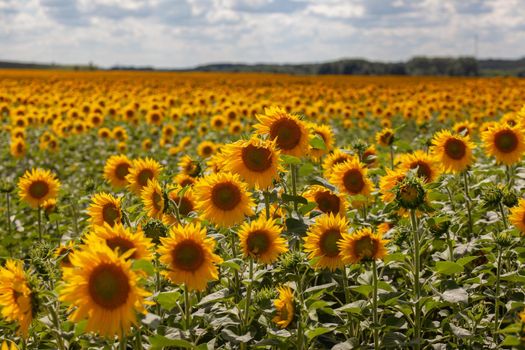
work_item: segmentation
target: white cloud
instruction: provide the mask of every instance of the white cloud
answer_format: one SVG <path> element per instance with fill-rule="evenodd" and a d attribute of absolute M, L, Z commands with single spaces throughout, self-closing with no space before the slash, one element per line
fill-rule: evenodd
<path fill-rule="evenodd" d="M 90 61 L 103 66 L 120 65 L 151 65 L 161 67 L 185 67 L 212 62 L 305 62 L 329 60 L 347 57 L 360 57 L 386 61 L 405 59 L 415 55 L 459 55 L 472 54 L 475 34 L 479 39 L 479 54 L 484 57 L 519 57 L 525 53 L 520 50 L 525 38 L 525 8 L 522 0 L 393 0 L 126 0 L 0 0 L 0 59 L 69 63 L 86 63 Z"/>

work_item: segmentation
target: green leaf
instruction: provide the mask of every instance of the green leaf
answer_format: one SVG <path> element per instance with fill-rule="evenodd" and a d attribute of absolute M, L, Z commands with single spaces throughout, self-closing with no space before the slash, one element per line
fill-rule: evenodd
<path fill-rule="evenodd" d="M 373 289 L 373 287 L 369 285 L 359 285 L 361 286 L 356 286 L 348 287 L 352 290 L 358 293 L 364 295 L 362 296 L 368 297 L 372 291 Z"/>
<path fill-rule="evenodd" d="M 320 150 L 326 150 L 326 145 L 323 139 L 323 138 L 318 135 L 316 135 L 310 139 L 310 144 L 312 147 L 313 148 Z"/>
<path fill-rule="evenodd" d="M 308 202 L 308 203 L 300 207 L 299 210 L 302 215 L 306 215 L 309 212 L 315 208 L 316 208 L 317 204 L 318 203 L 312 202 Z"/>
<path fill-rule="evenodd" d="M 317 327 L 317 328 L 306 331 L 306 335 L 309 340 L 311 340 L 318 336 L 332 331 L 333 329 L 334 328 L 321 327 Z"/>
<path fill-rule="evenodd" d="M 282 155 L 280 156 L 283 163 L 283 164 L 288 165 L 297 165 L 301 164 L 301 159 L 294 156 L 288 155 Z"/>
<path fill-rule="evenodd" d="M 479 257 L 475 256 L 466 256 L 457 260 L 456 262 L 461 265 L 464 266 L 469 263 L 477 259 Z"/>
<path fill-rule="evenodd" d="M 146 272 L 146 274 L 150 276 L 154 274 L 155 272 L 155 268 L 153 264 L 149 261 L 141 259 L 142 260 L 135 260 L 132 265 L 132 269 L 136 271 L 139 270 Z"/>
<path fill-rule="evenodd" d="M 174 292 L 164 292 L 159 294 L 156 299 L 157 301 L 161 306 L 163 308 L 168 311 L 172 309 L 176 306 L 177 306 L 177 302 L 181 299 L 182 294 L 176 291 L 172 291 Z"/>
<path fill-rule="evenodd" d="M 361 314 L 363 309 L 367 306 L 367 302 L 364 300 L 358 300 L 351 303 L 345 305 L 337 309 L 337 311 L 345 312 L 349 312 L 355 314 Z"/>
<path fill-rule="evenodd" d="M 510 335 L 507 335 L 503 341 L 500 345 L 503 346 L 517 346 L 521 345 L 521 340 L 519 337 Z"/>
<path fill-rule="evenodd" d="M 221 265 L 222 267 L 226 267 L 240 272 L 241 266 L 232 259 L 230 260 L 224 261 Z"/>
<path fill-rule="evenodd" d="M 165 347 L 178 347 L 186 349 L 196 349 L 196 347 L 191 343 L 185 340 L 179 339 L 170 339 L 164 336 L 160 335 L 155 335 L 148 338 L 151 345 L 150 349 L 155 350 L 161 350 Z"/>
<path fill-rule="evenodd" d="M 298 171 L 299 176 L 305 177 L 303 176 L 308 176 L 313 173 L 314 169 L 314 165 L 311 163 L 304 163 L 299 169 L 299 173 Z"/>
<path fill-rule="evenodd" d="M 208 295 L 201 299 L 201 300 L 198 304 L 198 306 L 204 305 L 204 304 L 212 302 L 216 302 L 224 299 L 227 298 L 228 294 L 228 290 L 229 289 L 225 288 L 223 289 Z"/>
<path fill-rule="evenodd" d="M 438 273 L 440 273 L 446 275 L 451 275 L 457 273 L 463 272 L 464 268 L 461 264 L 455 262 L 447 261 L 437 261 L 434 270 Z"/>
<path fill-rule="evenodd" d="M 465 289 L 461 288 L 457 288 L 455 289 L 447 290 L 442 294 L 442 298 L 446 301 L 452 303 L 468 303 L 468 294 Z"/>
<path fill-rule="evenodd" d="M 295 202 L 303 204 L 307 204 L 308 203 L 307 199 L 301 196 L 295 196 L 284 193 L 283 193 L 281 197 L 284 200 L 282 201 L 291 202 Z"/>

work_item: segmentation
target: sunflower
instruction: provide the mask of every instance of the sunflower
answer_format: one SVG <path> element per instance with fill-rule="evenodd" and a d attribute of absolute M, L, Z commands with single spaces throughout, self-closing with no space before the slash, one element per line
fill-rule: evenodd
<path fill-rule="evenodd" d="M 176 175 L 173 180 L 175 183 L 182 187 L 190 186 L 190 187 L 194 185 L 196 183 L 196 179 L 184 173 L 182 173 L 177 175 Z"/>
<path fill-rule="evenodd" d="M 323 155 L 328 153 L 333 149 L 334 141 L 334 136 L 330 126 L 326 125 L 318 125 L 310 122 L 309 127 L 312 135 L 320 137 L 323 141 L 325 146 L 323 150 L 312 146 L 310 148 L 310 154 L 312 158 L 316 160 L 320 159 Z"/>
<path fill-rule="evenodd" d="M 273 219 L 266 219 L 263 215 L 256 220 L 249 223 L 248 222 L 244 223 L 239 227 L 238 232 L 241 247 L 245 257 L 252 257 L 262 264 L 270 264 L 276 261 L 279 255 L 287 251 L 288 249 L 286 240 L 281 236 L 282 230 Z"/>
<path fill-rule="evenodd" d="M 143 188 L 148 184 L 148 180 L 157 179 L 162 169 L 162 167 L 157 161 L 150 158 L 144 159 L 138 159 L 134 160 L 128 174 L 126 178 L 129 183 L 129 187 L 131 191 L 138 195 L 140 195 Z"/>
<path fill-rule="evenodd" d="M 473 163 L 473 156 L 472 151 L 475 146 L 468 137 L 454 134 L 447 130 L 444 130 L 437 133 L 434 137 L 432 141 L 433 146 L 431 150 L 432 154 L 436 157 L 437 161 L 441 164 L 445 172 L 462 172 Z"/>
<path fill-rule="evenodd" d="M 102 192 L 94 195 L 91 200 L 91 204 L 87 209 L 89 217 L 89 220 L 92 226 L 102 226 L 106 223 L 112 226 L 117 223 L 121 223 L 122 216 L 120 199 L 115 197 L 110 194 Z"/>
<path fill-rule="evenodd" d="M 374 145 L 370 145 L 372 146 L 367 147 L 361 156 L 361 162 L 365 164 L 367 168 L 373 168 L 377 166 L 378 165 L 377 152 L 377 151 Z"/>
<path fill-rule="evenodd" d="M 386 174 L 380 178 L 379 183 L 380 190 L 381 194 L 381 200 L 385 203 L 389 203 L 395 200 L 395 196 L 394 189 L 404 180 L 406 176 L 406 172 L 401 169 L 392 170 L 387 168 L 386 170 Z"/>
<path fill-rule="evenodd" d="M 126 130 L 122 127 L 120 126 L 116 126 L 118 127 L 113 128 L 112 133 L 112 138 L 119 141 L 124 141 L 128 139 L 128 135 Z"/>
<path fill-rule="evenodd" d="M 198 155 L 204 158 L 208 158 L 209 157 L 214 153 L 217 148 L 216 144 L 210 141 L 203 141 L 198 145 L 197 150 Z"/>
<path fill-rule="evenodd" d="M 277 148 L 284 154 L 300 157 L 306 155 L 309 150 L 309 134 L 305 123 L 295 116 L 287 113 L 286 111 L 278 107 L 265 108 L 265 115 L 256 115 L 259 123 L 255 125 L 258 134 L 269 136 L 270 140 L 275 140 Z"/>
<path fill-rule="evenodd" d="M 64 283 L 60 291 L 59 300 L 70 305 L 69 310 L 74 310 L 70 316 L 70 320 L 77 322 L 87 319 L 85 331 L 93 331 L 107 337 L 117 336 L 121 337 L 129 332 L 131 325 L 137 324 L 136 312 L 146 313 L 144 306 L 145 302 L 144 298 L 151 295 L 138 285 L 139 275 L 131 269 L 132 260 L 126 259 L 133 251 L 120 255 L 101 242 L 96 242 L 89 246 L 85 246 L 72 254 L 70 259 L 72 267 L 63 269 L 63 279 Z"/>
<path fill-rule="evenodd" d="M 159 183 L 156 179 L 152 179 L 147 181 L 147 185 L 143 187 L 141 193 L 141 197 L 144 208 L 149 218 L 159 219 L 162 218 L 165 206 L 163 192 L 161 187 Z"/>
<path fill-rule="evenodd" d="M 286 328 L 292 321 L 294 317 L 294 297 L 291 288 L 285 286 L 281 286 L 276 288 L 279 293 L 279 298 L 274 301 L 274 305 L 276 309 L 276 314 L 272 320 L 275 323 L 281 328 Z"/>
<path fill-rule="evenodd" d="M 190 156 L 186 155 L 179 160 L 178 165 L 179 169 L 183 173 L 192 177 L 196 177 L 200 174 L 201 168 L 199 162 L 194 160 L 190 157 Z"/>
<path fill-rule="evenodd" d="M 23 269 L 23 265 L 21 261 L 7 260 L 5 266 L 0 268 L 0 303 L 1 315 L 9 322 L 16 322 L 19 324 L 21 333 L 24 338 L 28 338 L 28 330 L 36 310 L 36 301 L 29 285 L 28 278 Z"/>
<path fill-rule="evenodd" d="M 34 208 L 41 206 L 45 201 L 52 198 L 56 198 L 60 184 L 60 183 L 50 171 L 38 168 L 35 168 L 30 171 L 26 171 L 24 175 L 19 180 L 18 185 L 20 198 Z"/>
<path fill-rule="evenodd" d="M 104 173 L 104 177 L 113 187 L 118 188 L 124 187 L 129 184 L 126 178 L 132 165 L 131 161 L 124 155 L 112 155 L 106 162 L 103 173 Z"/>
<path fill-rule="evenodd" d="M 464 136 L 472 136 L 473 132 L 474 131 L 476 127 L 476 123 L 475 123 L 468 121 L 461 121 L 463 122 L 458 122 L 453 125 L 452 129 L 455 133 L 460 134 Z"/>
<path fill-rule="evenodd" d="M 395 131 L 390 128 L 385 128 L 376 134 L 376 142 L 380 145 L 386 147 L 388 147 L 392 145 L 395 140 L 394 132 Z"/>
<path fill-rule="evenodd" d="M 254 137 L 249 140 L 240 140 L 232 144 L 227 145 L 224 151 L 224 166 L 226 170 L 239 175 L 246 183 L 252 187 L 265 189 L 272 185 L 273 180 L 278 180 L 281 168 L 279 162 L 280 151 L 275 148 L 275 141 L 261 140 Z"/>
<path fill-rule="evenodd" d="M 164 273 L 172 282 L 177 284 L 184 283 L 189 290 L 195 290 L 202 291 L 206 288 L 208 281 L 218 279 L 218 269 L 216 265 L 222 263 L 222 259 L 217 255 L 213 253 L 215 246 L 215 240 L 206 236 L 206 228 L 202 227 L 199 222 L 194 224 L 172 226 L 167 237 L 160 238 L 162 244 L 158 250 L 161 262 L 168 266 L 168 270 Z"/>
<path fill-rule="evenodd" d="M 348 224 L 347 219 L 338 215 L 329 214 L 325 214 L 318 217 L 316 222 L 309 228 L 305 240 L 304 249 L 308 254 L 309 259 L 313 259 L 313 265 L 315 269 L 323 268 L 327 268 L 333 271 L 338 268 L 344 266 L 343 262 L 341 259 L 340 250 L 337 243 L 342 239 L 343 235 L 348 229 Z"/>
<path fill-rule="evenodd" d="M 303 195 L 308 201 L 316 203 L 316 208 L 320 211 L 328 214 L 330 213 L 335 215 L 340 214 L 341 216 L 345 216 L 346 210 L 346 201 L 343 196 L 339 196 L 339 195 L 324 187 L 319 185 L 312 185 Z"/>
<path fill-rule="evenodd" d="M 218 115 L 211 118 L 211 125 L 213 129 L 217 130 L 221 130 L 225 127 L 227 123 L 227 119 L 224 117 L 220 115 Z"/>
<path fill-rule="evenodd" d="M 405 173 L 413 169 L 417 169 L 417 176 L 423 179 L 425 183 L 430 183 L 434 181 L 439 176 L 440 172 L 440 167 L 435 158 L 427 153 L 420 150 L 418 150 L 412 153 L 400 155 L 399 160 L 400 164 L 399 165 L 400 170 Z"/>
<path fill-rule="evenodd" d="M 355 195 L 361 195 L 368 196 L 373 188 L 373 184 L 367 176 L 367 168 L 361 163 L 360 163 L 358 158 L 354 156 L 351 160 L 345 162 L 334 167 L 333 172 L 331 175 L 330 180 L 338 187 L 340 192 L 344 192 L 352 196 Z"/>
<path fill-rule="evenodd" d="M 203 178 L 196 184 L 194 189 L 197 200 L 197 209 L 202 212 L 203 217 L 208 220 L 219 226 L 232 226 L 243 221 L 246 216 L 254 215 L 253 209 L 254 203 L 247 190 L 247 185 L 239 179 L 238 174 L 233 174 L 226 172 L 216 174 L 211 174 Z"/>
<path fill-rule="evenodd" d="M 57 247 L 54 253 L 55 259 L 56 257 L 60 264 L 61 268 L 68 267 L 72 267 L 72 265 L 70 259 L 70 254 L 74 252 L 75 246 L 73 241 L 69 241 L 66 245 L 61 244 L 58 248 Z"/>
<path fill-rule="evenodd" d="M 376 260 L 384 258 L 387 254 L 385 245 L 389 240 L 383 240 L 381 233 L 374 233 L 370 228 L 366 227 L 361 230 L 351 233 L 345 233 L 342 238 L 338 243 L 342 260 L 346 263 L 354 264 L 359 262 L 364 259 L 372 259 Z"/>
<path fill-rule="evenodd" d="M 168 195 L 169 199 L 176 203 L 178 208 L 178 214 L 184 216 L 188 216 L 191 212 L 195 210 L 196 206 L 196 203 L 193 191 L 191 188 L 189 188 L 183 191 L 183 187 L 179 186 L 170 189 Z"/>
<path fill-rule="evenodd" d="M 511 165 L 520 161 L 525 151 L 525 136 L 519 123 L 517 126 L 510 126 L 504 123 L 497 123 L 486 131 L 482 133 L 482 138 L 484 145 L 487 154 L 495 157 L 498 162 L 508 165 Z"/>
<path fill-rule="evenodd" d="M 135 233 L 119 223 L 113 226 L 107 225 L 94 227 L 90 233 L 83 240 L 88 247 L 97 243 L 95 241 L 100 240 L 111 249 L 122 255 L 126 255 L 126 259 L 143 260 L 152 260 L 152 255 L 151 250 L 153 246 L 150 238 L 146 237 L 142 229 L 139 227 Z M 133 251 L 131 255 L 126 253 L 131 250 Z"/>
<path fill-rule="evenodd" d="M 15 158 L 21 158 L 25 156 L 27 152 L 27 147 L 24 139 L 22 138 L 15 138 L 10 140 L 10 154 Z"/>
<path fill-rule="evenodd" d="M 323 162 L 323 168 L 324 176 L 329 178 L 329 174 L 331 174 L 335 166 L 343 163 L 352 159 L 353 159 L 353 155 L 343 150 L 337 149 L 335 151 L 330 154 L 326 157 L 325 158 Z"/>
<path fill-rule="evenodd" d="M 510 209 L 509 221 L 523 234 L 525 234 L 525 199 L 520 199 L 517 206 L 514 207 Z"/>

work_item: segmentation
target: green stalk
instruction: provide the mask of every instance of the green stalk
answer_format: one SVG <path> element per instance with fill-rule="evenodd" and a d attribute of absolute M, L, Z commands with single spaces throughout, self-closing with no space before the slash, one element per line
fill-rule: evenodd
<path fill-rule="evenodd" d="M 512 167 L 511 165 L 506 165 L 506 172 L 507 184 L 510 190 L 511 187 L 512 189 L 513 184 Z"/>
<path fill-rule="evenodd" d="M 298 324 L 297 333 L 297 350 L 303 350 L 304 335 L 303 322 L 303 307 L 304 303 L 302 287 L 303 287 L 303 283 L 301 274 L 300 274 L 298 270 L 296 274 L 297 276 L 297 292 L 299 300 L 299 308 L 297 324 Z"/>
<path fill-rule="evenodd" d="M 187 286 L 185 283 L 184 288 L 185 310 L 185 322 L 186 330 L 189 330 L 191 326 L 191 307 L 190 302 L 189 291 Z"/>
<path fill-rule="evenodd" d="M 8 233 L 8 237 L 11 237 L 11 221 L 10 204 L 10 194 L 8 191 L 6 194 L 7 213 L 7 221 Z"/>
<path fill-rule="evenodd" d="M 500 286 L 501 264 L 502 255 L 502 251 L 501 247 L 498 247 L 497 268 L 495 296 L 495 305 L 494 328 L 494 341 L 497 345 L 498 341 L 499 318 L 499 302 Z"/>
<path fill-rule="evenodd" d="M 414 271 L 415 301 L 414 306 L 415 310 L 414 327 L 415 349 L 419 350 L 421 345 L 421 316 L 420 299 L 421 295 L 420 276 L 420 249 L 419 232 L 417 222 L 416 212 L 414 208 L 410 210 L 411 223 L 413 232 L 414 258 Z"/>
<path fill-rule="evenodd" d="M 236 269 L 234 272 L 234 284 L 235 290 L 234 299 L 236 303 L 239 301 L 240 281 L 239 273 Z M 231 229 L 229 235 L 230 233 L 231 241 L 230 239 L 232 254 L 232 258 L 236 259 L 237 255 L 236 247 L 235 232 Z"/>
<path fill-rule="evenodd" d="M 450 236 L 450 231 L 447 229 L 446 233 L 447 237 L 447 243 L 449 251 L 450 259 L 450 261 L 454 262 L 453 248 L 453 244 L 452 240 Z"/>
<path fill-rule="evenodd" d="M 123 329 L 122 331 L 121 329 L 122 334 L 120 339 L 119 340 L 119 349 L 122 350 L 126 350 L 127 346 L 127 339 L 126 334 Z"/>
<path fill-rule="evenodd" d="M 394 168 L 394 153 L 393 144 L 391 144 L 390 147 L 390 153 L 391 167 L 392 171 Z"/>
<path fill-rule="evenodd" d="M 373 305 L 373 327 L 374 345 L 374 349 L 377 350 L 379 349 L 379 345 L 378 312 L 377 308 L 378 296 L 378 286 L 377 265 L 375 259 L 372 260 L 373 280 L 373 301 L 372 299 Z"/>
<path fill-rule="evenodd" d="M 39 240 L 41 243 L 42 239 L 42 235 L 41 218 L 41 207 L 39 204 L 38 209 L 38 226 Z"/>
<path fill-rule="evenodd" d="M 509 229 L 508 228 L 507 218 L 502 204 L 501 202 L 499 203 L 498 204 L 499 208 L 502 218 L 502 219 L 504 226 L 505 230 Z"/>
<path fill-rule="evenodd" d="M 292 194 L 295 198 L 297 195 L 297 167 L 295 164 L 291 164 L 291 176 L 292 190 Z M 294 206 L 294 210 L 297 214 L 298 210 L 298 206 L 297 202 L 294 197 L 294 202 L 293 200 Z"/>
<path fill-rule="evenodd" d="M 466 203 L 468 218 L 469 223 L 468 240 L 470 240 L 471 236 L 473 233 L 473 227 L 471 211 L 471 198 L 469 193 L 468 182 L 468 176 L 467 171 L 463 171 L 464 188 L 466 199 Z"/>
<path fill-rule="evenodd" d="M 345 304 L 348 304 L 350 301 L 350 294 L 348 286 L 348 277 L 346 269 L 346 266 L 343 266 L 342 271 L 342 282 L 344 291 L 345 299 Z"/>
<path fill-rule="evenodd" d="M 63 342 L 63 340 L 60 334 L 61 327 L 60 325 L 60 321 L 57 312 L 54 307 L 53 308 L 54 304 L 53 302 L 48 308 L 48 310 L 51 316 L 52 321 L 56 331 L 54 332 L 56 339 L 57 345 L 59 350 L 65 350 L 66 348 Z"/>
<path fill-rule="evenodd" d="M 249 312 L 249 308 L 251 300 L 251 295 L 253 284 L 253 276 L 254 262 L 252 258 L 250 258 L 249 269 L 249 283 L 248 283 L 246 299 L 244 314 L 245 329 L 246 331 L 249 325 L 248 323 Z"/>

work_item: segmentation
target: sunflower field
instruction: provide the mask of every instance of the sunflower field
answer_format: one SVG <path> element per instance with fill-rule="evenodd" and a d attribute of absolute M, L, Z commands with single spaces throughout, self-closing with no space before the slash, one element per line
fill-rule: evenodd
<path fill-rule="evenodd" d="M 462 349 L 522 348 L 525 343 L 525 272 L 521 270 L 525 262 L 525 167 L 525 81 L 516 78 L 314 77 L 255 74 L 32 71 L 0 71 L 0 337 L 3 349 Z"/>

